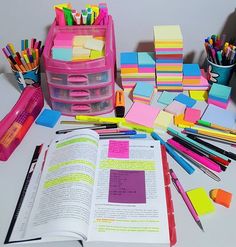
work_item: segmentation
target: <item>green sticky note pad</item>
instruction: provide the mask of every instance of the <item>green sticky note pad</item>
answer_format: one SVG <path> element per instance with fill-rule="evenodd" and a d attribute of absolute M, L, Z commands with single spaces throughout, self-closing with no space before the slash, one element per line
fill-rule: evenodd
<path fill-rule="evenodd" d="M 215 211 L 215 208 L 208 194 L 204 188 L 200 187 L 186 192 L 192 204 L 196 211 L 199 216 L 205 215 L 209 213 L 211 213 Z"/>

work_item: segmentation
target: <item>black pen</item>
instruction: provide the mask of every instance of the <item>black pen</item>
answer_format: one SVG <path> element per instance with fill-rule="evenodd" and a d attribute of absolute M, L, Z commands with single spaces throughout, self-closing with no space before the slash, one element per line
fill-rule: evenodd
<path fill-rule="evenodd" d="M 116 124 L 102 124 L 98 126 L 88 126 L 76 128 L 68 129 L 60 130 L 56 131 L 56 134 L 64 134 L 75 130 L 86 129 L 96 130 L 103 129 L 107 129 L 116 128 L 119 126 Z"/>
<path fill-rule="evenodd" d="M 192 139 L 196 141 L 201 144 L 202 144 L 218 152 L 225 155 L 226 156 L 235 160 L 236 160 L 236 154 L 235 154 L 231 152 L 229 152 L 214 145 L 210 143 L 204 141 L 200 139 L 193 135 L 189 134 L 187 136 Z"/>

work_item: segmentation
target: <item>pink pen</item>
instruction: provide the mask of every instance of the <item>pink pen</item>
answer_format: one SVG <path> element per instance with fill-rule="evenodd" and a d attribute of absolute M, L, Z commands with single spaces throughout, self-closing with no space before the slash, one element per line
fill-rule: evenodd
<path fill-rule="evenodd" d="M 198 225 L 202 231 L 204 231 L 203 227 L 199 218 L 191 202 L 178 179 L 176 175 L 172 169 L 168 170 L 170 171 L 171 179 L 175 187 L 182 197 L 185 203 L 189 210 L 195 221 Z"/>
<path fill-rule="evenodd" d="M 112 133 L 110 134 L 114 133 L 118 133 L 123 132 L 130 131 L 130 129 L 122 128 L 116 128 L 114 129 L 106 129 L 94 130 L 99 134 L 108 133 Z"/>
<path fill-rule="evenodd" d="M 204 156 L 202 156 L 190 150 L 179 143 L 172 139 L 169 139 L 167 142 L 172 146 L 178 150 L 179 150 L 184 153 L 188 155 L 210 169 L 217 172 L 222 172 L 221 167 L 216 163 Z"/>

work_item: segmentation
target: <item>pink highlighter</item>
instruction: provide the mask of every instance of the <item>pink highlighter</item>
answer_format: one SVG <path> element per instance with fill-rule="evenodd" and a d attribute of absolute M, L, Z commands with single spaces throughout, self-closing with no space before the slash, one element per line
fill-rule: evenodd
<path fill-rule="evenodd" d="M 220 166 L 216 163 L 204 156 L 202 156 L 192 151 L 180 144 L 174 140 L 172 139 L 170 139 L 166 142 L 169 144 L 175 148 L 175 149 L 180 151 L 188 155 L 208 168 L 216 172 L 220 172 L 222 171 Z"/>

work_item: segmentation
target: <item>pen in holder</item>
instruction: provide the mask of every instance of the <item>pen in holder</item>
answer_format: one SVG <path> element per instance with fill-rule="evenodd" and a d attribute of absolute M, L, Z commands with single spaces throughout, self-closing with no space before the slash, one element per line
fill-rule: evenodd
<path fill-rule="evenodd" d="M 0 160 L 5 161 L 7 160 L 16 148 L 21 142 L 23 138 L 39 114 L 44 104 L 44 100 L 42 91 L 40 87 L 27 86 L 23 91 L 18 100 L 11 110 L 0 122 Z"/>

